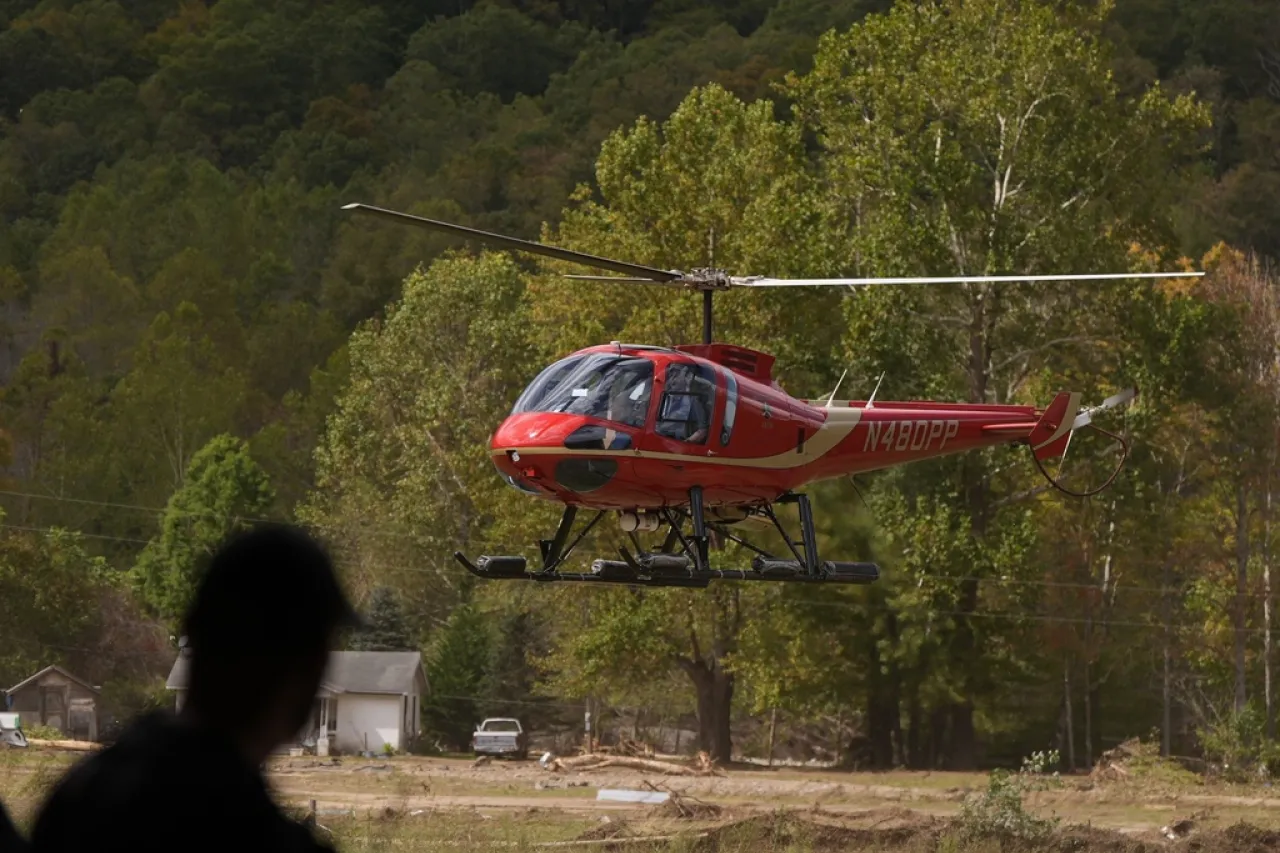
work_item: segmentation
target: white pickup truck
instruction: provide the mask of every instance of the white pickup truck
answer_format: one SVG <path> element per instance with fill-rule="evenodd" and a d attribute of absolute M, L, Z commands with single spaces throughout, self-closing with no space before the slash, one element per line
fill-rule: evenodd
<path fill-rule="evenodd" d="M 507 756 L 522 760 L 527 759 L 528 749 L 527 735 L 517 718 L 488 718 L 481 722 L 473 734 L 472 747 L 476 755 Z"/>

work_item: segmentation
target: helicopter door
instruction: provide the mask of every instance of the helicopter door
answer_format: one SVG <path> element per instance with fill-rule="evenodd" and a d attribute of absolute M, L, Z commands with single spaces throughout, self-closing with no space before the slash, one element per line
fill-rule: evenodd
<path fill-rule="evenodd" d="M 684 362 L 672 362 L 667 367 L 653 432 L 668 447 L 662 448 L 676 452 L 687 452 L 694 447 L 702 448 L 711 445 L 716 404 L 716 374 L 706 365 Z"/>

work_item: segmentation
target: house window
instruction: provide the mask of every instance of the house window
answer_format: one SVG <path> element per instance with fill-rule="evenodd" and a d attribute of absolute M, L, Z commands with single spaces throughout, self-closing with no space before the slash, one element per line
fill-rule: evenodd
<path fill-rule="evenodd" d="M 327 722 L 327 730 L 331 736 L 336 736 L 337 730 L 337 698 L 333 698 L 326 700 L 328 703 Z"/>

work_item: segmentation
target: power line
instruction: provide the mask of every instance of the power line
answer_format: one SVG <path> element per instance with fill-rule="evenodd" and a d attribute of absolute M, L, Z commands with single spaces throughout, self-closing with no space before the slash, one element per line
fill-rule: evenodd
<path fill-rule="evenodd" d="M 140 544 L 147 545 L 149 540 L 145 540 L 109 535 L 89 533 L 62 528 L 46 527 L 35 527 L 0 523 L 0 528 L 49 535 L 56 533 L 66 533 L 81 537 Z"/>
<path fill-rule="evenodd" d="M 8 490 L 0 490 L 0 495 L 132 510 L 162 515 L 168 512 L 197 516 L 207 516 L 227 520 L 233 519 L 262 523 L 296 523 L 287 518 L 247 516 L 219 513 L 210 510 L 200 511 L 177 510 L 56 495 L 46 495 Z M 1051 588 L 1087 590 L 1101 592 L 1105 591 L 1101 584 L 1075 581 L 1060 581 L 999 577 L 928 575 L 916 578 L 928 583 L 958 583 L 973 582 Z M 1109 589 L 1133 592 L 1149 592 L 1165 595 L 1183 592 L 1181 588 L 1136 584 L 1113 584 Z M 394 532 L 383 526 L 366 526 L 364 530 L 372 530 L 387 537 L 421 541 L 414 533 Z M 469 543 L 474 547 L 495 546 L 509 552 L 513 550 L 508 544 L 478 537 Z M 123 537 L 83 533 L 88 537 L 145 544 L 149 541 Z M 1263 599 L 1266 595 L 1248 592 L 1245 597 L 1249 599 Z M 407 570 L 434 573 L 434 570 L 403 567 Z M 335 545 L 331 549 L 338 551 L 347 546 Z M 35 531 L 41 528 L 27 528 Z"/>
<path fill-rule="evenodd" d="M 1023 621 L 1047 624 L 1092 625 L 1098 628 L 1130 628 L 1168 632 L 1180 632 L 1202 626 L 1201 622 L 1150 622 L 1097 617 L 1093 618 L 1064 616 L 1040 613 L 1024 613 L 946 610 L 934 608 L 919 608 L 908 605 L 901 607 L 865 604 L 852 601 L 828 601 L 805 600 L 789 602 L 791 607 L 810 608 L 835 608 L 854 611 L 893 614 L 902 619 L 917 615 L 1012 621 Z M 435 570 L 378 562 L 375 567 L 379 569 L 419 574 L 439 574 Z M 58 528 L 39 528 L 0 524 L 1 527 L 37 533 L 56 533 Z M 92 534 L 76 534 L 86 536 L 147 544 L 142 540 Z M 599 592 L 609 585 L 582 584 L 579 588 L 586 592 L 592 590 Z M 1245 627 L 1243 632 L 1253 634 L 1265 634 L 1267 629 Z M 980 579 L 989 582 L 999 582 L 994 579 Z"/>
<path fill-rule="evenodd" d="M 935 616 L 1037 621 L 1050 623 L 1140 628 L 1160 630 L 1180 630 L 1182 624 L 1125 621 L 1053 616 L 1042 614 L 997 613 L 926 609 L 923 613 Z M 1100 585 L 1091 583 L 995 577 L 929 575 L 916 577 L 917 582 L 934 585 L 970 582 L 984 583 L 998 587 L 1007 585 L 1043 588 L 1076 589 L 1104 592 Z M 43 495 L 0 489 L 0 494 L 150 512 L 162 514 L 168 510 L 137 505 L 62 496 Z M 87 538 L 144 545 L 150 540 L 114 535 L 93 533 L 64 529 L 69 533 Z M 439 575 L 438 569 L 393 564 L 377 561 L 374 568 L 407 573 Z M 1177 588 L 1145 585 L 1117 585 L 1111 588 L 1116 591 L 1157 593 L 1164 595 L 1180 592 Z M 829 601 L 805 601 L 802 605 L 816 607 L 836 607 L 866 611 L 869 606 L 855 602 Z M 0 523 L 0 527 L 25 532 L 51 534 L 63 528 L 25 526 Z M 222 518 L 241 518 L 248 521 L 275 523 L 285 519 L 247 516 L 232 516 L 210 512 L 204 514 Z M 908 606 L 903 608 L 884 607 L 878 611 L 906 616 L 914 609 Z M 358 553 L 353 548 L 339 544 L 331 549 L 339 554 Z M 474 547 L 499 544 L 490 540 L 481 539 L 471 542 Z M 1264 599 L 1264 594 L 1248 593 L 1244 597 L 1251 600 Z M 1266 633 L 1266 628 L 1244 628 L 1247 633 Z M 410 539 L 413 534 L 397 534 Z M 446 565 L 452 561 L 444 559 Z"/>

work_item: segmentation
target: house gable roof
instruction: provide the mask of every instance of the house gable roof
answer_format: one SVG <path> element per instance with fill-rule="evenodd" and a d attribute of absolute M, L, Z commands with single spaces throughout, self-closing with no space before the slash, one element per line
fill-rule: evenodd
<path fill-rule="evenodd" d="M 416 682 L 420 675 L 425 687 L 426 679 L 422 669 L 422 657 L 420 651 L 389 652 L 356 651 L 331 651 L 320 689 L 332 693 L 354 693 L 399 695 L 416 693 L 418 689 Z M 188 651 L 184 649 L 176 659 L 166 682 L 166 687 L 171 690 L 187 689 L 189 677 Z"/>
<path fill-rule="evenodd" d="M 50 665 L 32 675 L 16 685 L 5 690 L 5 694 L 13 694 L 37 681 L 47 674 L 55 671 L 64 677 L 75 682 L 95 694 L 100 694 L 100 689 L 81 678 L 56 665 Z"/>
<path fill-rule="evenodd" d="M 420 652 L 344 651 L 331 654 L 324 680 L 349 693 L 384 694 L 412 694 L 417 692 L 416 680 L 421 671 L 422 661 Z"/>

